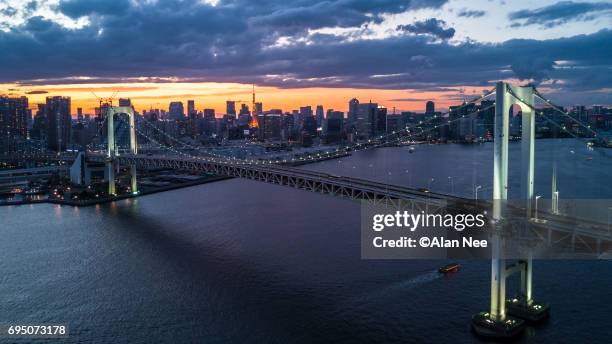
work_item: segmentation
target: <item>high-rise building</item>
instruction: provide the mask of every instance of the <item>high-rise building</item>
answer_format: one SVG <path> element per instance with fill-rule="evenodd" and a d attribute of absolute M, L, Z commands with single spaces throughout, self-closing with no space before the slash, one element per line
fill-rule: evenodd
<path fill-rule="evenodd" d="M 348 116 L 348 122 L 349 126 L 351 126 L 355 125 L 357 117 L 357 109 L 359 105 L 359 101 L 355 98 L 354 98 L 349 101 Z"/>
<path fill-rule="evenodd" d="M 32 138 L 38 139 L 46 142 L 47 138 L 47 122 L 45 112 L 45 104 L 37 104 L 37 109 L 36 114 L 33 120 L 33 124 L 32 129 L 30 134 Z"/>
<path fill-rule="evenodd" d="M 378 124 L 378 110 L 378 104 L 369 102 L 370 103 L 358 104 L 357 106 L 356 113 L 355 126 L 357 133 L 358 137 L 363 139 L 373 137 L 377 131 L 378 127 L 377 122 Z"/>
<path fill-rule="evenodd" d="M 344 133 L 344 113 L 340 111 L 335 111 L 329 108 L 326 118 L 323 123 L 323 129 L 322 131 L 326 142 L 329 143 L 339 141 L 343 137 Z"/>
<path fill-rule="evenodd" d="M 387 132 L 387 108 L 383 106 L 377 106 L 375 116 L 375 134 L 379 135 Z"/>
<path fill-rule="evenodd" d="M 241 104 L 240 112 L 239 115 L 250 115 L 250 110 L 248 105 L 246 104 Z"/>
<path fill-rule="evenodd" d="M 266 113 L 258 116 L 259 128 L 259 138 L 264 141 L 277 140 L 281 140 L 281 134 L 283 123 L 282 115 L 274 113 Z"/>
<path fill-rule="evenodd" d="M 47 133 L 47 145 L 49 149 L 57 151 L 64 151 L 70 142 L 71 134 L 71 97 L 53 96 L 46 98 L 45 112 Z"/>
<path fill-rule="evenodd" d="M 203 111 L 203 115 L 204 119 L 215 119 L 215 110 L 213 109 L 204 109 Z"/>
<path fill-rule="evenodd" d="M 300 107 L 300 114 L 304 116 L 312 116 L 313 114 L 312 107 L 310 106 L 303 106 L 305 107 Z"/>
<path fill-rule="evenodd" d="M 431 115 L 435 113 L 435 103 L 432 101 L 427 101 L 426 103 L 425 114 L 427 115 Z"/>
<path fill-rule="evenodd" d="M 282 118 L 283 118 L 283 127 L 285 136 L 285 140 L 286 139 L 294 138 L 296 130 L 295 121 L 294 115 L 291 113 L 285 113 Z"/>
<path fill-rule="evenodd" d="M 324 118 L 324 110 L 322 105 L 317 105 L 315 114 L 318 128 L 319 127 L 322 127 L 322 125 Z"/>
<path fill-rule="evenodd" d="M 183 119 L 185 115 L 183 103 L 179 101 L 173 101 L 175 102 L 170 102 L 169 107 L 169 117 L 172 119 Z"/>
<path fill-rule="evenodd" d="M 187 115 L 190 116 L 196 112 L 195 105 L 195 104 L 194 100 L 188 100 L 187 105 Z"/>
<path fill-rule="evenodd" d="M 296 117 L 298 126 L 299 127 L 303 128 L 304 124 L 305 118 L 309 117 L 313 117 L 313 113 L 312 108 L 311 106 L 303 106 L 305 107 L 300 107 L 297 118 Z M 316 128 L 316 123 L 315 126 Z"/>
<path fill-rule="evenodd" d="M 303 117 L 302 130 L 310 135 L 310 137 L 315 137 L 317 133 L 317 125 L 315 117 L 311 114 Z"/>
<path fill-rule="evenodd" d="M 28 106 L 28 101 L 27 97 L 12 98 L 6 97 L 0 97 L 0 154 L 7 154 L 15 151 L 16 147 L 16 140 L 28 138 L 28 115 L 29 111 Z"/>
<path fill-rule="evenodd" d="M 226 101 L 226 114 L 229 115 L 233 116 L 235 118 L 236 116 L 236 112 L 235 101 L 231 101 L 230 100 Z"/>
<path fill-rule="evenodd" d="M 263 112 L 263 104 L 260 102 L 256 102 L 255 104 L 255 108 L 256 114 L 262 114 Z"/>

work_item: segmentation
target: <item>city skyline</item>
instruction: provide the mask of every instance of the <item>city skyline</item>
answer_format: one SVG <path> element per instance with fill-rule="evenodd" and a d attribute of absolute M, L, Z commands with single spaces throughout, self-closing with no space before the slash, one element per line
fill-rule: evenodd
<path fill-rule="evenodd" d="M 35 110 L 38 104 L 45 103 L 46 97 L 57 96 L 70 97 L 72 102 L 72 114 L 76 115 L 76 108 L 82 108 L 84 114 L 94 114 L 100 99 L 106 100 L 114 94 L 113 101 L 117 103 L 119 98 L 129 98 L 138 111 L 153 109 L 168 110 L 169 102 L 180 101 L 186 105 L 188 100 L 194 100 L 198 111 L 208 108 L 213 108 L 218 117 L 225 115 L 226 101 L 231 100 L 251 106 L 252 85 L 216 83 L 164 84 L 149 83 L 149 84 L 115 85 L 54 85 L 43 89 L 39 87 L 21 87 L 14 85 L 5 85 L 4 94 L 13 97 L 27 96 L 31 109 Z M 375 89 L 371 90 L 348 88 L 336 88 L 332 94 L 325 88 L 291 89 L 281 89 L 273 87 L 256 87 L 257 102 L 263 102 L 264 110 L 279 109 L 288 112 L 307 106 L 323 105 L 326 110 L 331 109 L 338 111 L 347 112 L 349 99 L 356 98 L 363 102 L 376 102 L 388 108 L 391 113 L 395 107 L 397 114 L 403 111 L 424 112 L 426 101 L 433 101 L 442 109 L 481 94 L 488 89 L 482 87 L 464 88 L 442 92 L 423 92 L 412 95 L 405 91 Z M 185 94 L 185 90 L 191 91 Z"/>
<path fill-rule="evenodd" d="M 496 80 L 510 81 L 516 84 L 534 83 L 560 105 L 611 104 L 610 52 L 612 4 L 605 2 L 542 1 L 536 3 L 525 1 L 447 1 L 443 0 L 370 2 L 366 1 L 302 1 L 251 3 L 239 0 L 195 1 L 122 1 L 41 0 L 18 4 L 0 0 L 0 45 L 7 53 L 0 56 L 0 64 L 12 66 L 0 77 L 0 93 L 29 94 L 33 104 L 43 101 L 45 95 L 71 96 L 75 107 L 91 112 L 97 101 L 91 91 L 104 98 L 119 89 L 119 96 L 131 98 L 138 108 L 165 107 L 157 104 L 192 99 L 221 113 L 226 99 L 249 98 L 251 85 L 255 84 L 265 108 L 293 109 L 306 104 L 344 110 L 347 99 L 373 100 L 400 111 L 420 111 L 424 101 L 432 100 L 443 107 L 454 104 L 463 97 L 491 88 Z"/>

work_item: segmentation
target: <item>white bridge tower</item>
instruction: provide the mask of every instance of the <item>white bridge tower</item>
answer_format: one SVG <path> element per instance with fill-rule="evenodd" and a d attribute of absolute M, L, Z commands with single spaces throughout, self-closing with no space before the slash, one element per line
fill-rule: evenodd
<path fill-rule="evenodd" d="M 115 142 L 115 115 L 126 114 L 129 118 L 129 128 L 130 154 L 138 154 L 136 139 L 134 111 L 132 107 L 109 106 L 106 111 L 107 126 L 108 138 L 107 157 L 106 163 L 108 175 L 108 195 L 116 195 L 115 176 L 115 171 L 116 165 L 114 160 L 117 155 L 119 155 L 118 148 Z M 136 168 L 135 164 L 130 166 L 131 184 L 131 193 L 138 193 L 137 184 Z"/>

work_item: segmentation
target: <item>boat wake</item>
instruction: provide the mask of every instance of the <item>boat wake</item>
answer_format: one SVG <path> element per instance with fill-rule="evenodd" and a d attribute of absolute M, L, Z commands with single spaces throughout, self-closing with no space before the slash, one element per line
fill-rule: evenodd
<path fill-rule="evenodd" d="M 386 286 L 380 288 L 373 292 L 369 292 L 369 293 L 358 298 L 357 302 L 367 302 L 371 300 L 394 296 L 393 294 L 400 291 L 410 290 L 420 286 L 431 282 L 444 276 L 435 270 L 430 271 L 406 280 L 396 282 Z"/>

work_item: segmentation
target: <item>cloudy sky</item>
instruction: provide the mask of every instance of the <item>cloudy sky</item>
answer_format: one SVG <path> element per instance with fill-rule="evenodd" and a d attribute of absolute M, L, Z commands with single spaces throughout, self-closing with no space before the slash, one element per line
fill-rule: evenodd
<path fill-rule="evenodd" d="M 612 1 L 434 0 L 40 0 L 0 0 L 0 93 L 28 94 L 34 103 L 51 94 L 70 95 L 75 106 L 83 106 L 87 111 L 97 102 L 91 91 L 103 98 L 119 90 L 119 96 L 131 97 L 138 108 L 166 107 L 169 100 L 196 99 L 197 108 L 212 107 L 223 113 L 225 99 L 248 100 L 251 84 L 257 84 L 258 96 L 266 108 L 292 109 L 302 105 L 323 105 L 345 111 L 347 101 L 354 96 L 363 101 L 371 100 L 399 110 L 421 110 L 426 99 L 434 99 L 441 107 L 492 87 L 495 81 L 503 79 L 518 83 L 535 83 L 553 99 L 562 104 L 612 104 Z"/>

